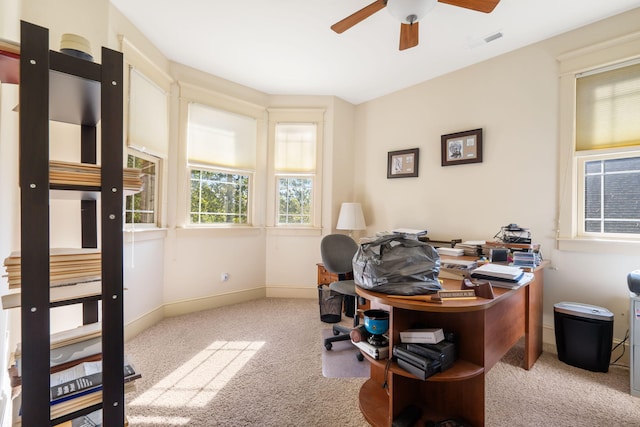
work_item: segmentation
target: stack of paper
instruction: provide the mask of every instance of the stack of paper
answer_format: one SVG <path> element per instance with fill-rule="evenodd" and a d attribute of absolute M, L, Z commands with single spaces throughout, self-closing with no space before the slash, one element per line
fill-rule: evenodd
<path fill-rule="evenodd" d="M 457 249 L 461 249 L 464 251 L 464 255 L 468 256 L 472 256 L 476 257 L 482 255 L 482 248 L 486 242 L 484 241 L 467 241 L 460 243 L 456 243 L 455 248 Z"/>
<path fill-rule="evenodd" d="M 50 184 L 65 185 L 71 185 L 95 187 L 100 187 L 101 183 L 101 169 L 100 165 L 59 161 L 49 161 L 49 174 Z M 140 169 L 134 168 L 123 168 L 123 190 L 134 192 L 138 192 L 142 190 L 142 173 Z"/>
<path fill-rule="evenodd" d="M 522 269 L 518 267 L 501 265 L 492 263 L 486 263 L 472 271 L 472 277 L 476 278 L 511 281 L 516 282 L 521 278 L 524 273 Z"/>
<path fill-rule="evenodd" d="M 96 280 L 100 280 L 101 270 L 101 253 L 99 249 L 87 248 L 68 249 L 62 248 L 52 248 L 50 251 L 50 286 L 60 286 L 75 283 L 86 282 Z M 21 257 L 19 252 L 15 252 L 3 261 L 7 272 L 9 286 L 10 290 L 21 287 Z"/>
<path fill-rule="evenodd" d="M 448 279 L 461 280 L 469 277 L 471 273 L 478 265 L 476 261 L 466 260 L 451 258 L 441 257 L 440 264 L 440 269 L 438 275 L 439 278 Z"/>

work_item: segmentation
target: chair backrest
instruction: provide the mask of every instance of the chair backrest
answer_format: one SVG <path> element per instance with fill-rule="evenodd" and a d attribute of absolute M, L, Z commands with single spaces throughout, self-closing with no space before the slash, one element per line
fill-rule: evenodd
<path fill-rule="evenodd" d="M 351 237 L 341 234 L 331 234 L 324 237 L 321 242 L 321 255 L 324 266 L 329 272 L 336 274 L 344 274 L 353 271 L 352 260 L 358 248 L 357 244 Z"/>

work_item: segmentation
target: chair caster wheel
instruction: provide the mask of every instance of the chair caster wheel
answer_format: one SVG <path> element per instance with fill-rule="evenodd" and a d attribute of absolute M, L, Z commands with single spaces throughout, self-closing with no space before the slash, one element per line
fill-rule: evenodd
<path fill-rule="evenodd" d="M 356 356 L 357 360 L 361 362 L 364 360 L 364 357 L 362 353 L 358 353 Z"/>
<path fill-rule="evenodd" d="M 326 351 L 327 350 L 331 350 L 332 348 L 332 343 L 329 343 L 325 344 Z"/>

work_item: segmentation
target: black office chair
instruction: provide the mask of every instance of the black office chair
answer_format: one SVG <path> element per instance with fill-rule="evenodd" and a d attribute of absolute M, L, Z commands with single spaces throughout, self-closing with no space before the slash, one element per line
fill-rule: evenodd
<path fill-rule="evenodd" d="M 347 314 L 353 314 L 353 328 L 357 327 L 359 323 L 359 318 L 357 310 L 358 297 L 356 291 L 356 286 L 354 280 L 346 280 L 347 274 L 353 272 L 352 260 L 358 248 L 357 244 L 351 237 L 340 234 L 331 234 L 324 237 L 321 242 L 321 256 L 325 269 L 331 273 L 338 275 L 338 281 L 332 282 L 329 286 L 330 290 L 342 294 L 345 299 L 345 306 Z M 333 325 L 333 336 L 329 337 L 324 340 L 324 345 L 327 350 L 331 350 L 333 342 L 346 340 L 350 340 L 350 333 L 351 329 L 340 325 Z M 362 355 L 358 352 L 358 359 L 361 360 Z M 353 310 L 349 307 L 352 306 Z"/>

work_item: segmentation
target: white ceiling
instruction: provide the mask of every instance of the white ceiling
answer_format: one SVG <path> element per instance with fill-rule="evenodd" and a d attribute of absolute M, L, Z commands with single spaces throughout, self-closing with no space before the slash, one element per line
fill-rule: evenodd
<path fill-rule="evenodd" d="M 269 94 L 280 95 L 334 95 L 352 103 L 358 104 L 521 47 L 640 6 L 640 0 L 502 0 L 490 15 L 440 3 L 420 22 L 420 45 L 404 51 L 398 50 L 400 24 L 384 9 L 339 35 L 330 29 L 331 25 L 375 0 L 110 0 L 169 59 Z M 504 36 L 489 43 L 477 44 L 479 40 L 500 31 Z"/>

